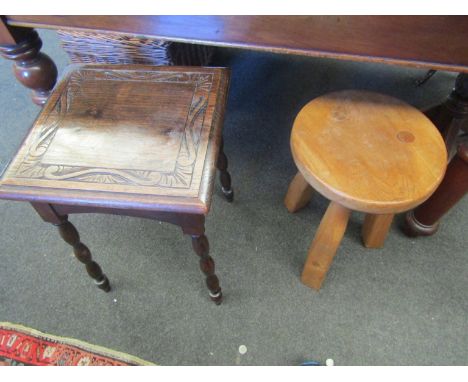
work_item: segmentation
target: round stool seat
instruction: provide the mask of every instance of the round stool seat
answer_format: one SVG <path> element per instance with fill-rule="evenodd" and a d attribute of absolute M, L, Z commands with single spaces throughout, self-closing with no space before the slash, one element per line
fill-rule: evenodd
<path fill-rule="evenodd" d="M 447 154 L 444 142 L 439 132 L 427 117 L 417 109 L 395 98 L 373 92 L 348 90 L 330 93 L 313 100 L 303 107 L 295 119 L 291 135 L 291 148 L 296 165 L 308 183 L 327 198 L 351 209 L 371 213 L 395 213 L 408 210 L 420 204 L 430 196 L 442 180 L 446 168 Z"/>

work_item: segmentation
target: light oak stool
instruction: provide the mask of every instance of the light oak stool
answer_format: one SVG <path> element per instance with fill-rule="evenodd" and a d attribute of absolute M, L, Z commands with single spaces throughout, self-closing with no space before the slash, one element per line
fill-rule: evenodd
<path fill-rule="evenodd" d="M 318 290 L 321 286 L 344 234 L 351 210 L 366 212 L 362 233 L 364 245 L 370 248 L 382 247 L 395 213 L 410 210 L 424 201 L 433 193 L 443 178 L 446 167 L 447 155 L 443 139 L 437 129 L 424 114 L 415 108 L 395 98 L 372 92 L 351 90 L 334 92 L 317 98 L 307 104 L 296 117 L 291 134 L 291 147 L 294 160 L 299 171 L 290 184 L 284 203 L 290 212 L 295 212 L 306 205 L 311 198 L 313 188 L 331 201 L 319 226 L 314 239 L 309 249 L 301 280 L 306 285 Z"/>
<path fill-rule="evenodd" d="M 0 198 L 30 202 L 44 220 L 58 226 L 61 237 L 72 246 L 75 256 L 82 263 L 99 288 L 107 292 L 110 288 L 109 281 L 82 242 L 76 229 L 68 220 L 67 215 L 73 213 L 104 213 L 148 218 L 167 222 L 180 226 L 183 232 L 191 236 L 193 249 L 200 258 L 200 267 L 205 276 L 211 299 L 217 304 L 221 303 L 222 295 L 205 232 L 205 217 L 209 212 L 216 169 L 219 169 L 223 193 L 230 202 L 234 198 L 222 142 L 222 126 L 230 72 L 223 68 L 163 67 L 131 65 L 85 65 L 71 67 L 54 90 L 13 160 L 0 179 Z"/>

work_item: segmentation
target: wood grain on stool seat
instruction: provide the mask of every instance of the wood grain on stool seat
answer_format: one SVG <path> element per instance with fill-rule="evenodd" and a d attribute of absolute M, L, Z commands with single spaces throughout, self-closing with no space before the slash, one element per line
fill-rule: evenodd
<path fill-rule="evenodd" d="M 70 202 L 101 207 L 140 208 L 207 214 L 209 208 L 221 136 L 221 129 L 228 79 L 227 70 L 222 68 L 200 68 L 103 65 L 72 66 L 72 68 L 54 91 L 15 158 L 1 180 L 0 193 L 5 197 L 29 200 L 32 194 L 36 200 L 52 203 Z"/>
<path fill-rule="evenodd" d="M 447 155 L 442 137 L 427 117 L 415 108 L 393 97 L 366 91 L 347 90 L 330 93 L 315 99 L 307 104 L 296 117 L 291 136 L 291 148 L 296 165 L 309 183 L 318 191 L 331 200 L 335 201 L 351 209 L 372 213 L 394 213 L 408 210 L 421 203 L 429 197 L 441 181 L 445 172 Z"/>
<path fill-rule="evenodd" d="M 393 97 L 366 91 L 349 90 L 330 93 L 315 99 L 304 106 L 295 119 L 291 135 L 291 147 L 293 156 L 299 172 L 291 183 L 284 202 L 291 213 L 303 207 L 310 198 L 311 193 L 307 183 L 331 201 L 309 249 L 301 280 L 306 285 L 317 290 L 321 287 L 344 234 L 351 211 L 355 210 L 367 213 L 362 230 L 363 242 L 367 248 L 382 248 L 395 213 L 406 211 L 420 204 L 432 194 L 441 181 L 445 172 L 447 156 L 444 142 L 439 132 L 429 119 L 417 109 Z"/>

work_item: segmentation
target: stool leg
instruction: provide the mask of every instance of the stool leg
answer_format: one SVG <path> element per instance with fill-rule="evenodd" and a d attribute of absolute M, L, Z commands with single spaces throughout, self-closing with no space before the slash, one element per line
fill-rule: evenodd
<path fill-rule="evenodd" d="M 231 184 L 231 177 L 227 169 L 228 165 L 228 161 L 227 157 L 224 152 L 224 141 L 222 137 L 221 139 L 220 148 L 217 163 L 217 167 L 220 172 L 220 180 L 222 187 L 222 191 L 224 195 L 228 202 L 232 202 L 234 197 L 234 193 Z"/>
<path fill-rule="evenodd" d="M 80 240 L 79 234 L 75 227 L 69 222 L 67 217 L 63 216 L 61 223 L 55 224 L 58 228 L 60 235 L 64 240 L 66 242 L 72 246 L 75 255 L 78 260 L 86 266 L 86 269 L 90 277 L 93 278 L 98 287 L 106 292 L 110 291 L 110 286 L 109 281 L 106 276 L 102 271 L 99 265 L 93 260 L 89 249 Z"/>
<path fill-rule="evenodd" d="M 319 290 L 336 253 L 338 247 L 344 235 L 351 211 L 338 203 L 331 201 L 329 206 L 320 224 L 313 241 L 309 249 L 307 258 L 301 278 L 302 283 L 314 289 Z"/>
<path fill-rule="evenodd" d="M 298 172 L 293 179 L 290 184 L 285 198 L 284 203 L 289 212 L 292 213 L 296 212 L 308 204 L 312 196 L 313 190 L 311 186 L 309 185 L 300 172 Z"/>
<path fill-rule="evenodd" d="M 222 294 L 218 278 L 215 274 L 215 266 L 214 261 L 209 254 L 209 243 L 207 237 L 203 234 L 201 235 L 192 235 L 192 246 L 197 255 L 200 257 L 200 268 L 202 272 L 206 275 L 206 284 L 210 292 L 209 293 L 211 300 L 217 305 L 221 304 L 222 300 Z"/>
<path fill-rule="evenodd" d="M 369 248 L 379 248 L 383 247 L 386 237 L 391 225 L 394 215 L 395 214 L 366 214 L 362 230 L 362 235 L 363 241 L 365 246 Z"/>

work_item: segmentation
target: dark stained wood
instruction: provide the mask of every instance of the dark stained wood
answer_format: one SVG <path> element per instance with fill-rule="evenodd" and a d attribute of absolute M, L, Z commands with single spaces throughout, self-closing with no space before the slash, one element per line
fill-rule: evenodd
<path fill-rule="evenodd" d="M 175 41 L 271 51 L 281 53 L 328 57 L 351 60 L 381 62 L 453 71 L 468 72 L 468 51 L 465 46 L 468 39 L 468 17 L 464 16 L 6 16 L 9 25 L 54 28 L 64 28 L 119 32 L 147 36 Z"/>
<path fill-rule="evenodd" d="M 5 16 L 0 16 L 0 45 L 16 45 L 22 41 L 27 37 L 31 30 L 31 28 L 25 27 L 12 27 L 7 24 Z"/>
<path fill-rule="evenodd" d="M 444 179 L 439 187 L 429 199 L 414 210 L 406 213 L 403 230 L 409 237 L 433 235 L 438 229 L 439 221 L 443 215 L 456 205 L 465 194 L 467 189 L 467 175 L 466 164 L 459 158 L 464 158 L 463 153 L 463 146 L 459 146 L 457 158 L 456 153 L 459 140 L 459 134 L 462 129 L 467 129 L 468 109 L 468 74 L 460 73 L 456 80 L 454 89 L 444 103 L 433 107 L 426 111 L 426 115 L 437 127 L 442 134 L 447 148 L 449 159 L 455 156 L 449 165 Z"/>
<path fill-rule="evenodd" d="M 455 83 L 455 87 L 445 102 L 430 109 L 425 113 L 439 129 L 444 137 L 449 157 L 451 157 L 455 154 L 457 147 L 457 137 L 460 131 L 466 124 L 468 116 L 468 74 L 462 73 L 458 75 Z"/>
<path fill-rule="evenodd" d="M 195 252 L 200 258 L 200 268 L 206 277 L 206 284 L 210 292 L 210 297 L 213 302 L 217 305 L 221 304 L 222 300 L 222 292 L 220 287 L 218 278 L 215 274 L 215 267 L 214 262 L 209 253 L 209 243 L 207 238 L 204 234 L 202 235 L 198 235 L 192 236 L 192 246 Z"/>
<path fill-rule="evenodd" d="M 217 163 L 217 167 L 220 172 L 220 182 L 222 186 L 222 191 L 225 197 L 229 202 L 233 202 L 234 198 L 234 192 L 232 188 L 231 181 L 231 176 L 227 170 L 228 166 L 228 161 L 227 157 L 224 152 L 224 142 L 221 137 L 220 150 Z"/>
<path fill-rule="evenodd" d="M 33 203 L 32 205 L 44 220 L 57 226 L 61 237 L 66 242 L 73 247 L 73 251 L 76 258 L 85 265 L 88 274 L 94 281 L 98 288 L 106 292 L 111 290 L 110 284 L 108 279 L 99 266 L 95 261 L 93 261 L 91 253 L 87 246 L 81 242 L 79 234 L 74 225 L 69 222 L 67 215 L 60 215 L 56 213 L 52 206 L 41 204 L 37 204 Z"/>
<path fill-rule="evenodd" d="M 47 99 L 56 82 L 57 76 L 57 69 L 50 57 L 40 51 L 42 46 L 42 42 L 35 30 L 23 28 L 6 28 L 4 24 L 0 22 L 0 55 L 7 59 L 14 61 L 14 73 L 18 81 L 26 87 L 32 89 L 32 96 L 33 102 L 39 105 L 43 105 Z"/>
<path fill-rule="evenodd" d="M 464 197 L 468 191 L 468 143 L 463 143 L 458 148 L 457 154 L 450 163 L 445 176 L 441 184 L 434 194 L 429 199 L 414 210 L 406 214 L 404 232 L 409 236 L 426 236 L 434 234 L 438 229 L 440 219 Z"/>
<path fill-rule="evenodd" d="M 60 235 L 66 242 L 72 246 L 76 258 L 85 265 L 87 271 L 90 277 L 94 279 L 97 286 L 106 292 L 109 292 L 111 288 L 108 280 L 106 276 L 102 271 L 100 267 L 96 262 L 92 260 L 92 257 L 88 247 L 81 242 L 79 235 L 76 229 L 68 220 L 65 220 L 58 225 Z"/>
<path fill-rule="evenodd" d="M 128 216 L 150 219 L 169 223 L 181 227 L 183 234 L 194 235 L 199 235 L 204 233 L 204 228 L 205 216 L 200 214 L 175 213 L 173 212 L 147 210 L 133 209 L 103 208 L 90 206 L 64 205 L 54 204 L 54 210 L 63 215 L 78 213 L 95 213 Z"/>
<path fill-rule="evenodd" d="M 15 157 L 0 179 L 0 199 L 22 200 L 30 202 L 44 220 L 58 226 L 62 238 L 74 248 L 75 255 L 86 267 L 88 273 L 104 291 L 110 290 L 109 282 L 97 263 L 93 261 L 89 250 L 80 240 L 78 232 L 66 216 L 73 213 L 102 213 L 141 217 L 163 221 L 180 226 L 183 232 L 192 236 L 193 248 L 200 257 L 200 266 L 205 275 L 211 298 L 217 304 L 221 303 L 222 296 L 205 233 L 205 216 L 209 210 L 218 157 L 222 152 L 220 171 L 227 174 L 227 159 L 222 150 L 222 126 L 229 72 L 223 68 L 160 67 L 136 65 L 79 65 L 71 67 L 56 87 Z"/>
<path fill-rule="evenodd" d="M 0 195 L 4 198 L 31 200 L 55 204 L 72 204 L 108 208 L 126 208 L 206 214 L 209 210 L 221 135 L 221 131 L 228 78 L 227 72 L 221 68 L 204 68 L 102 65 L 73 66 L 57 87 L 16 156 L 0 181 Z"/>

